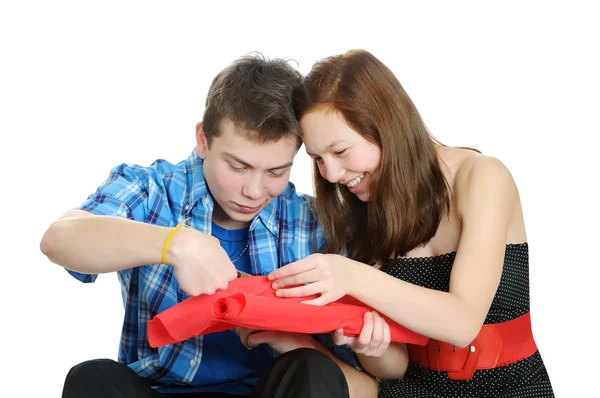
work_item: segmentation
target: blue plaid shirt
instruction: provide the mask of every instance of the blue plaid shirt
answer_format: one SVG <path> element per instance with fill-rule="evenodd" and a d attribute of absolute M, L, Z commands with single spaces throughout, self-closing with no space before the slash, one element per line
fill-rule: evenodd
<path fill-rule="evenodd" d="M 80 209 L 99 215 L 117 216 L 156 225 L 173 227 L 189 218 L 188 224 L 203 233 L 211 234 L 213 202 L 206 185 L 202 171 L 202 160 L 194 149 L 189 158 L 175 165 L 163 160 L 157 160 L 149 167 L 127 164 L 121 164 L 112 170 L 108 179 L 81 205 Z M 180 289 L 171 267 L 159 264 L 150 264 L 118 272 L 125 312 L 119 351 L 118 360 L 128 365 L 141 376 L 148 379 L 155 385 L 189 385 L 197 373 L 202 357 L 203 337 L 197 337 L 175 344 L 156 349 L 149 346 L 147 335 L 147 322 L 157 314 L 185 300 L 189 296 Z M 291 182 L 284 192 L 258 213 L 249 227 L 249 251 L 253 274 L 266 275 L 277 268 L 305 257 L 313 252 L 313 242 L 321 243 L 321 233 L 316 219 L 309 208 L 309 197 L 297 194 Z M 330 339 L 320 335 L 319 340 L 346 362 L 356 366 L 348 350 L 333 346 Z M 74 277 L 85 283 L 95 282 L 97 274 L 83 274 L 68 270 Z"/>

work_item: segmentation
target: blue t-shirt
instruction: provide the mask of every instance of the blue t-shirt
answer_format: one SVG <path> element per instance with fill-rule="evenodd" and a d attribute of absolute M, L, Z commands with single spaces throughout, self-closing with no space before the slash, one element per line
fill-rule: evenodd
<path fill-rule="evenodd" d="M 202 359 L 199 370 L 193 380 L 193 385 L 203 385 L 202 391 L 217 391 L 237 395 L 245 395 L 250 394 L 258 379 L 257 369 L 264 369 L 274 358 L 272 349 L 267 345 L 261 345 L 250 350 L 243 346 L 237 333 L 233 330 L 229 330 L 204 336 Z M 247 247 L 248 241 L 248 228 L 236 230 L 228 230 L 212 223 L 212 235 L 218 238 L 222 246 L 238 270 L 252 274 L 252 268 Z"/>

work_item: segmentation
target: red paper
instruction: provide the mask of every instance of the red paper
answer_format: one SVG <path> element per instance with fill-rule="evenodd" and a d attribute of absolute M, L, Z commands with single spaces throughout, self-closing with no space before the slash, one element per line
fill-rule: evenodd
<path fill-rule="evenodd" d="M 148 337 L 150 346 L 154 348 L 183 341 L 192 337 L 222 331 L 240 326 L 260 330 L 288 331 L 312 334 L 329 333 L 342 327 L 346 336 L 356 337 L 362 328 L 364 313 L 373 310 L 354 298 L 347 296 L 325 306 L 316 306 L 300 303 L 315 297 L 289 298 L 278 298 L 271 286 L 272 282 L 265 276 L 239 278 L 231 282 L 227 290 L 219 291 L 212 295 L 203 295 L 189 298 L 155 316 L 148 324 Z M 390 328 L 392 341 L 420 345 L 426 345 L 429 339 L 400 325 L 384 316 Z"/>

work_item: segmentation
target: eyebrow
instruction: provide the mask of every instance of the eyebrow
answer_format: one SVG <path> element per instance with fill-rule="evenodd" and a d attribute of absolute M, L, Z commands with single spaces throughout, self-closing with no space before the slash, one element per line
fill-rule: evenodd
<path fill-rule="evenodd" d="M 246 167 L 251 168 L 255 168 L 255 167 L 239 158 L 233 154 L 228 152 L 224 152 L 224 155 Z M 294 162 L 289 162 L 285 164 L 267 169 L 270 171 L 285 169 L 292 167 L 293 163 Z"/>
<path fill-rule="evenodd" d="M 325 148 L 325 150 L 329 150 L 330 149 L 336 145 L 345 141 L 346 140 L 341 139 L 340 140 L 336 140 L 334 141 Z M 313 154 L 308 151 L 306 151 L 307 154 L 312 157 L 316 157 L 318 155 Z"/>

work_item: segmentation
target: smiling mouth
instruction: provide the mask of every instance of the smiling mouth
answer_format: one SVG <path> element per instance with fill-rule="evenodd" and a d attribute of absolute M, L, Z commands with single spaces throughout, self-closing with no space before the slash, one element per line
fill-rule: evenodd
<path fill-rule="evenodd" d="M 350 188 L 353 188 L 357 186 L 361 183 L 364 178 L 364 173 L 362 174 L 350 181 L 345 184 L 346 185 Z"/>

